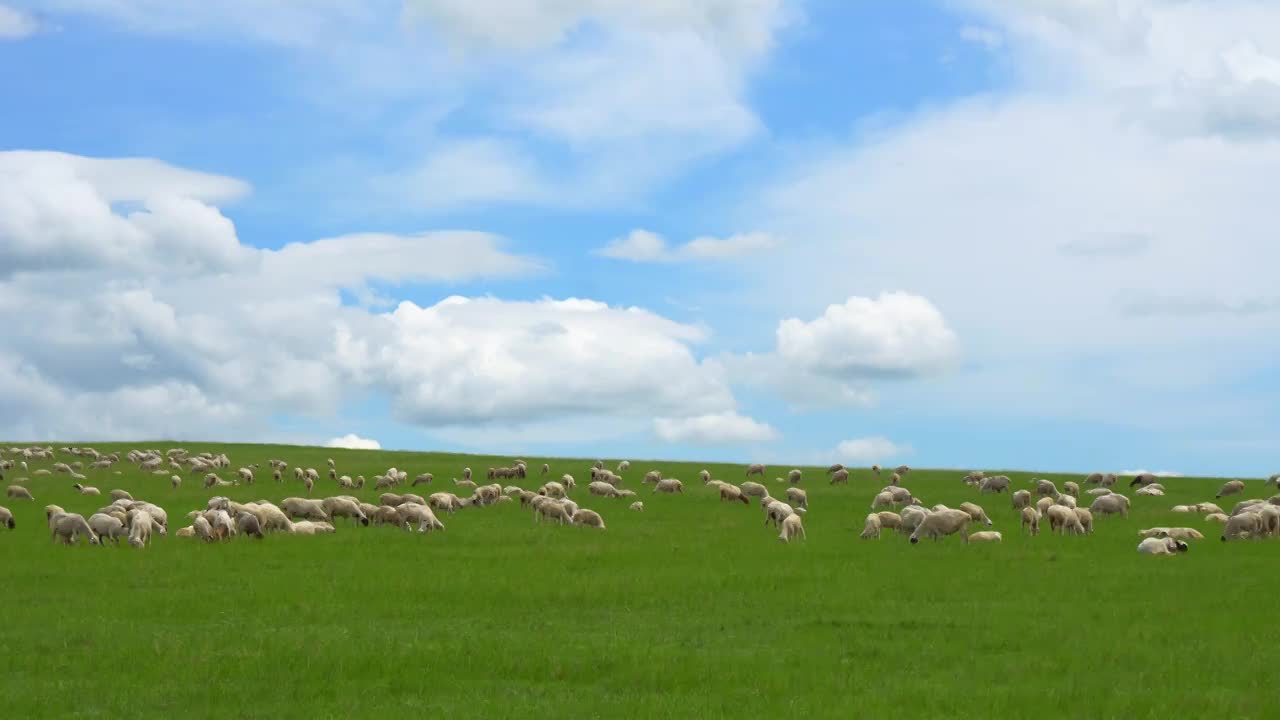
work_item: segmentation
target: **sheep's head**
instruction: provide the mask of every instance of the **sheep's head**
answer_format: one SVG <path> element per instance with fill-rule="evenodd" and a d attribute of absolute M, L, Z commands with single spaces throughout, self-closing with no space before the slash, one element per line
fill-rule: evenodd
<path fill-rule="evenodd" d="M 1176 548 L 1178 552 L 1185 552 L 1189 549 L 1189 545 L 1185 542 L 1181 541 L 1176 541 Z"/>

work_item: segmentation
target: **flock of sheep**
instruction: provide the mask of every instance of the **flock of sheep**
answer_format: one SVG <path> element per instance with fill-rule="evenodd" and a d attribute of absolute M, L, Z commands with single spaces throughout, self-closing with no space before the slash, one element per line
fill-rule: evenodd
<path fill-rule="evenodd" d="M 314 468 L 293 467 L 291 476 L 306 490 L 306 496 L 287 497 L 278 504 L 263 500 L 242 504 L 219 494 L 184 516 L 191 522 L 174 534 L 213 543 L 241 536 L 263 539 L 269 532 L 308 535 L 335 532 L 338 518 L 358 526 L 387 525 L 422 533 L 446 529 L 437 514 L 516 502 L 531 510 L 535 521 L 606 529 L 603 516 L 569 498 L 579 484 L 571 474 L 542 482 L 536 490 L 498 483 L 477 484 L 469 467 L 452 484 L 469 495 L 443 491 L 424 496 L 392 489 L 431 483 L 435 476 L 425 472 L 410 479 L 407 471 L 392 467 L 373 478 L 375 488 L 383 491 L 376 506 L 351 495 L 311 496 L 322 475 Z M 233 465 L 225 454 L 192 453 L 180 448 L 103 454 L 91 448 L 15 447 L 0 451 L 0 480 L 16 467 L 33 476 L 64 474 L 77 481 L 73 486 L 80 495 L 99 496 L 99 489 L 83 484 L 85 470 L 106 470 L 123 461 L 154 475 L 168 475 L 171 488 L 180 487 L 183 473 L 202 476 L 205 489 L 254 484 L 259 465 L 252 464 L 219 476 Z M 1052 533 L 1084 535 L 1092 533 L 1095 516 L 1128 515 L 1130 498 L 1112 490 L 1119 478 L 1114 474 L 1093 473 L 1083 480 L 1088 490 L 1069 480 L 1061 492 L 1052 481 L 1032 478 L 1033 490 L 1012 490 L 1008 476 L 971 472 L 962 480 L 981 494 L 1009 492 L 1022 531 L 1037 536 L 1046 517 Z M 860 537 L 877 540 L 886 529 L 908 537 L 911 543 L 959 534 L 964 542 L 1002 542 L 1002 533 L 993 530 L 969 531 L 971 524 L 994 525 L 984 508 L 973 502 L 963 502 L 955 509 L 939 504 L 928 508 L 900 482 L 911 470 L 905 465 L 892 470 L 888 485 L 875 495 Z M 109 491 L 111 502 L 87 517 L 50 504 L 44 510 L 52 541 L 73 544 L 83 538 L 91 544 L 126 541 L 131 547 L 145 547 L 154 535 L 168 535 L 168 512 L 155 504 L 118 489 Z M 785 488 L 781 498 L 774 498 L 763 482 L 766 466 L 752 463 L 740 484 L 713 479 L 707 469 L 698 473 L 702 485 L 715 489 L 722 502 L 749 504 L 756 497 L 766 526 L 773 525 L 781 542 L 806 538 L 803 520 L 809 504 L 799 468 L 774 481 Z M 1174 513 L 1203 513 L 1206 521 L 1223 523 L 1222 541 L 1280 535 L 1280 496 L 1238 502 L 1229 514 L 1213 502 L 1173 506 Z M 1203 539 L 1203 534 L 1191 527 L 1160 527 L 1141 530 L 1140 554 L 1169 555 L 1188 550 L 1187 541 Z M 588 494 L 603 498 L 636 498 L 636 492 L 621 486 L 631 463 L 623 460 L 613 472 L 598 460 L 589 470 Z M 643 475 L 642 484 L 652 484 L 652 493 L 683 494 L 683 482 L 652 470 Z M 527 479 L 531 471 L 522 459 L 508 467 L 488 468 L 486 480 Z M 1165 490 L 1156 476 L 1143 472 L 1128 483 L 1140 496 L 1162 496 Z M 367 479 L 340 474 L 330 457 L 326 476 L 340 489 L 364 488 Z M 24 475 L 5 488 L 7 498 L 35 502 Z M 825 471 L 831 485 L 849 483 L 850 469 L 838 463 Z M 272 459 L 267 462 L 274 482 L 284 483 L 291 467 L 283 460 Z M 1222 485 L 1214 500 L 1243 493 L 1244 482 L 1235 479 Z M 0 505 L 0 526 L 15 529 L 13 512 Z M 644 503 L 636 499 L 628 508 L 643 513 Z M 1082 494 L 1093 498 L 1088 507 L 1079 506 Z M 80 458 L 69 462 L 56 461 L 58 454 Z M 1280 488 L 1280 473 L 1265 481 Z M 551 472 L 548 464 L 541 465 L 540 479 Z M 51 465 L 31 470 L 31 464 L 44 461 Z M 881 467 L 872 465 L 871 473 L 881 475 Z"/>

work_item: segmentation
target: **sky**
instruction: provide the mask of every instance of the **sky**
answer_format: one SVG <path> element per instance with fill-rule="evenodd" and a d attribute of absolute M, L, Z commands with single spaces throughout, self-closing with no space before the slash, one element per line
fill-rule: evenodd
<path fill-rule="evenodd" d="M 650 0 L 226 0 L 0 0 L 0 437 L 8 441 L 221 440 L 582 457 L 1117 472 L 1256 477 L 1280 471 L 1280 202 L 1280 3 L 1236 0 Z"/>

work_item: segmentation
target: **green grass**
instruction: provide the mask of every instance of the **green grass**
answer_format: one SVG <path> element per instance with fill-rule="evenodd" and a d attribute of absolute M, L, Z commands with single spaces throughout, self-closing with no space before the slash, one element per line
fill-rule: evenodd
<path fill-rule="evenodd" d="M 1101 518 L 1092 537 L 1021 536 L 1007 494 L 981 496 L 961 483 L 962 471 L 912 471 L 903 483 L 928 504 L 982 503 L 1006 538 L 1002 545 L 963 545 L 955 538 L 913 546 L 889 533 L 879 542 L 857 539 L 872 496 L 885 483 L 860 470 L 846 487 L 829 487 L 821 469 L 805 468 L 807 542 L 780 543 L 757 507 L 723 504 L 695 478 L 704 465 L 718 478 L 740 482 L 745 466 L 635 461 L 626 481 L 647 504 L 645 514 L 627 511 L 627 501 L 589 497 L 583 482 L 575 498 L 603 514 L 609 530 L 539 525 L 515 503 L 441 516 L 448 530 L 427 535 L 342 524 L 333 536 L 278 536 L 209 546 L 169 535 L 145 549 L 54 546 L 40 512 L 48 502 L 88 515 L 117 487 L 166 507 L 174 531 L 214 493 L 186 474 L 180 490 L 123 462 L 113 470 L 88 472 L 103 498 L 80 497 L 66 475 L 30 478 L 35 504 L 2 499 L 17 514 L 17 531 L 0 531 L 0 712 L 7 718 L 160 718 L 551 717 L 720 717 L 1075 718 L 1274 717 L 1273 678 L 1280 652 L 1269 628 L 1270 600 L 1280 588 L 1273 541 L 1220 543 L 1219 526 L 1168 511 L 1175 504 L 1212 499 L 1220 480 L 1169 479 L 1164 498 L 1134 497 L 1130 519 Z M 325 457 L 335 457 L 340 473 L 370 477 L 391 465 L 437 476 L 432 489 L 449 489 L 465 464 L 482 473 L 512 458 L 189 443 L 188 449 L 226 451 L 235 466 L 261 462 L 258 483 L 221 492 L 241 501 L 304 494 L 298 482 L 272 483 L 265 461 L 272 456 L 325 472 Z M 1207 535 L 1182 557 L 1156 558 L 1136 554 L 1139 527 L 1189 524 Z M 684 496 L 654 496 L 638 482 L 644 471 L 655 467 L 686 482 Z M 584 482 L 590 460 L 550 460 L 554 477 L 568 471 Z M 534 472 L 524 485 L 536 488 L 541 458 L 527 457 Z M 1266 497 L 1260 481 L 1251 481 L 1245 497 Z M 341 492 L 323 479 L 316 496 Z M 1032 474 L 1010 472 L 1017 490 Z M 376 504 L 378 490 L 353 493 Z M 767 485 L 786 471 L 770 467 Z M 102 451 L 139 446 L 95 444 Z"/>

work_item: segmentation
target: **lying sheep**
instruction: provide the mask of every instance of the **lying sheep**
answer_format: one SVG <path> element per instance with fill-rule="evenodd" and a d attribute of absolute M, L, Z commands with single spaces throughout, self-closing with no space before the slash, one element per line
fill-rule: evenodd
<path fill-rule="evenodd" d="M 11 499 L 18 499 L 34 501 L 34 497 L 28 489 L 20 485 L 11 485 L 6 488 L 6 496 Z"/>
<path fill-rule="evenodd" d="M 978 542 L 994 542 L 998 543 L 1002 542 L 1002 534 L 998 531 L 980 531 L 969 535 L 967 540 L 971 543 Z"/>
<path fill-rule="evenodd" d="M 1188 549 L 1188 545 L 1169 536 L 1153 537 L 1144 539 L 1138 544 L 1137 549 L 1140 554 L 1157 555 L 1174 555 L 1180 552 L 1186 552 Z"/>
<path fill-rule="evenodd" d="M 643 501 L 638 501 L 633 503 L 629 507 L 629 509 L 634 511 L 643 512 L 645 508 Z"/>
<path fill-rule="evenodd" d="M 77 483 L 73 486 L 80 495 L 95 496 L 100 495 L 100 491 L 95 487 L 85 486 L 79 483 Z"/>
<path fill-rule="evenodd" d="M 779 536 L 779 540 L 783 542 L 788 542 L 798 535 L 802 539 L 807 540 L 801 517 L 795 514 L 790 514 L 781 522 L 781 530 Z"/>
<path fill-rule="evenodd" d="M 1087 494 L 1093 496 L 1103 496 L 1112 494 L 1112 490 L 1108 488 L 1102 487 L 1094 488 L 1087 491 Z"/>
<path fill-rule="evenodd" d="M 1176 505 L 1171 508 L 1171 512 L 1178 513 L 1190 513 L 1195 511 L 1195 508 L 1193 506 L 1183 505 Z"/>
<path fill-rule="evenodd" d="M 1226 523 L 1230 517 L 1225 514 L 1220 512 L 1218 513 L 1209 513 L 1204 516 L 1204 521 L 1209 522 Z"/>
<path fill-rule="evenodd" d="M 335 528 L 331 523 L 320 521 L 299 521 L 292 524 L 291 529 L 292 534 L 303 535 L 330 534 L 336 532 Z"/>
<path fill-rule="evenodd" d="M 1165 493 L 1163 487 L 1157 484 L 1141 486 L 1135 493 L 1136 495 L 1143 496 L 1163 496 Z"/>
<path fill-rule="evenodd" d="M 1194 506 L 1197 511 L 1203 513 L 1213 513 L 1222 514 L 1223 510 L 1217 504 L 1209 502 L 1202 502 Z"/>
<path fill-rule="evenodd" d="M 1179 540 L 1187 541 L 1190 540 L 1200 540 L 1204 539 L 1203 534 L 1193 528 L 1187 527 L 1156 527 L 1139 530 L 1138 533 L 1141 538 L 1147 538 L 1167 536 Z"/>
<path fill-rule="evenodd" d="M 920 538 L 930 538 L 936 541 L 943 537 L 954 534 L 959 533 L 963 541 L 967 543 L 968 535 L 967 527 L 972 520 L 969 514 L 961 510 L 954 510 L 948 509 L 928 514 L 909 537 L 911 544 L 917 544 Z"/>

